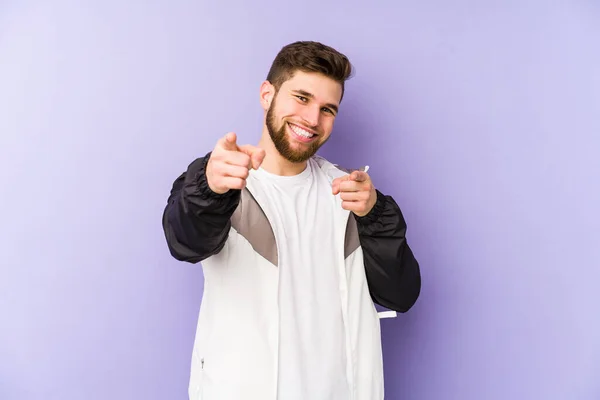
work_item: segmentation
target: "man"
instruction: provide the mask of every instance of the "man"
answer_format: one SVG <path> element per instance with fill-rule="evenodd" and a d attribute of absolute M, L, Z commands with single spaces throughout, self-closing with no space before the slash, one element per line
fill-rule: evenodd
<path fill-rule="evenodd" d="M 329 139 L 352 67 L 348 59 L 333 48 L 314 42 L 296 42 L 281 48 L 260 88 L 260 102 L 265 112 L 262 136 L 257 146 L 237 144 L 235 133 L 226 134 L 207 155 L 194 161 L 174 183 L 163 217 L 164 230 L 170 252 L 176 259 L 193 263 L 202 261 L 205 283 L 194 347 L 189 390 L 190 399 L 231 400 L 378 400 L 384 397 L 379 317 L 374 303 L 401 312 L 408 311 L 419 297 L 421 282 L 419 266 L 405 238 L 406 225 L 401 212 L 394 200 L 375 189 L 368 173 L 361 170 L 345 171 L 316 155 L 317 150 Z"/>

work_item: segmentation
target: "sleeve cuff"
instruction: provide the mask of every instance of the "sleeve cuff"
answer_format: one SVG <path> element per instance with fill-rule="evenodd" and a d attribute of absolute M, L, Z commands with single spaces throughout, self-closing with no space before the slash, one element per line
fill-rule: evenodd
<path fill-rule="evenodd" d="M 387 200 L 385 196 L 380 191 L 376 190 L 377 195 L 377 199 L 375 204 L 371 210 L 367 215 L 360 217 L 355 215 L 357 222 L 362 225 L 368 225 L 373 223 L 379 220 L 385 209 L 386 204 Z"/>
<path fill-rule="evenodd" d="M 197 183 L 198 191 L 199 196 L 203 199 L 208 199 L 220 201 L 226 201 L 240 194 L 242 191 L 232 189 L 225 193 L 221 194 L 216 193 L 212 190 L 208 184 L 206 176 L 206 167 L 211 155 L 210 151 L 203 159 L 198 169 L 194 175 L 194 179 Z"/>

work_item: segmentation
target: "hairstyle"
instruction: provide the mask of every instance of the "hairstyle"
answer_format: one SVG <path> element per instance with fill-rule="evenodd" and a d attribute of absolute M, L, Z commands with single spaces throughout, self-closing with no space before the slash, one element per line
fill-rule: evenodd
<path fill-rule="evenodd" d="M 347 57 L 333 48 L 318 42 L 312 41 L 297 41 L 283 47 L 276 56 L 267 75 L 267 79 L 275 88 L 278 91 L 283 83 L 293 77 L 295 72 L 299 70 L 305 72 L 316 72 L 321 73 L 341 84 L 343 98 L 345 81 L 351 77 L 353 72 L 353 68 Z"/>

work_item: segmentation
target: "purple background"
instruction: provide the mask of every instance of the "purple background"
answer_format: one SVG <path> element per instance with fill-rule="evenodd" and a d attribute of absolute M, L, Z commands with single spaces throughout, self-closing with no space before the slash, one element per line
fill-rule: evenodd
<path fill-rule="evenodd" d="M 556 3 L 544 1 L 298 2 L 89 1 L 0 2 L 0 160 L 2 228 L 0 235 L 0 400 L 76 400 L 185 399 L 193 338 L 202 288 L 201 267 L 177 262 L 168 255 L 161 228 L 161 215 L 172 181 L 197 156 L 205 154 L 223 133 L 237 131 L 243 143 L 256 143 L 261 127 L 258 89 L 276 52 L 286 43 L 300 39 L 319 39 L 344 51 L 356 65 L 357 75 L 350 81 L 334 135 L 322 154 L 348 166 L 368 164 L 378 188 L 397 197 L 409 224 L 409 239 L 422 265 L 423 289 L 419 302 L 408 314 L 383 322 L 387 399 L 425 400 L 600 399 L 600 271 L 600 6 L 593 0 Z"/>

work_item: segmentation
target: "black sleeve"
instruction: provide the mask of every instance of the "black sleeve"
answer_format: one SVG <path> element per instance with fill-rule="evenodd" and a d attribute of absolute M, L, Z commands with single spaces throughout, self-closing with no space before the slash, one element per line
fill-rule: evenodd
<path fill-rule="evenodd" d="M 386 196 L 377 190 L 377 201 L 370 213 L 362 217 L 356 217 L 361 246 L 364 254 L 366 275 L 371 296 L 374 302 L 389 309 L 400 312 L 406 312 L 413 306 L 420 294 L 421 284 L 420 267 L 405 237 L 407 227 L 400 209 L 391 196 Z"/>
<path fill-rule="evenodd" d="M 230 219 L 240 200 L 240 190 L 231 190 L 224 194 L 215 194 L 208 185 L 205 173 L 205 169 L 211 153 L 207 153 L 206 157 L 198 158 L 189 165 L 187 170 L 175 180 L 163 214 L 162 224 L 167 244 L 170 252 L 177 260 L 195 263 L 199 262 L 219 252 L 225 244 L 231 225 Z"/>

